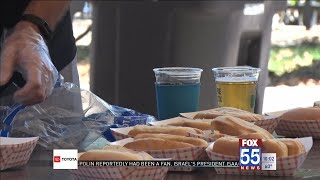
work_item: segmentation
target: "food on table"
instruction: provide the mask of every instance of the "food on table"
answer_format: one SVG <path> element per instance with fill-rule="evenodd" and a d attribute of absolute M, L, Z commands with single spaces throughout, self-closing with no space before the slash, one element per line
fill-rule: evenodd
<path fill-rule="evenodd" d="M 252 133 L 244 134 L 237 136 L 238 138 L 245 139 L 266 139 L 265 135 L 257 132 L 258 133 Z"/>
<path fill-rule="evenodd" d="M 310 108 L 299 108 L 290 110 L 284 113 L 281 117 L 281 119 L 286 120 L 320 120 L 320 108 L 317 108 L 314 107 Z"/>
<path fill-rule="evenodd" d="M 217 139 L 222 137 L 231 136 L 226 134 L 220 133 L 220 132 L 215 130 L 213 133 L 207 135 L 207 137 L 213 138 L 217 138 Z"/>
<path fill-rule="evenodd" d="M 86 152 L 82 153 L 82 154 L 79 158 L 80 161 L 89 161 L 108 160 L 152 160 L 153 158 L 152 156 L 144 152 L 139 152 L 133 151 L 124 147 L 116 146 L 115 147 L 111 146 L 108 146 L 103 149 L 100 149 L 90 150 Z"/>
<path fill-rule="evenodd" d="M 213 145 L 212 150 L 214 152 L 225 155 L 232 156 L 239 156 L 239 138 L 228 136 L 230 137 L 222 137 L 216 140 Z"/>
<path fill-rule="evenodd" d="M 276 157 L 287 157 L 288 155 L 288 148 L 285 143 L 282 142 L 277 139 L 263 139 L 262 142 L 262 153 L 276 153 Z"/>
<path fill-rule="evenodd" d="M 306 152 L 304 147 L 302 143 L 299 140 L 295 139 L 283 138 L 285 139 L 262 139 L 262 152 L 265 153 L 276 153 L 276 157 L 284 157 L 296 155 L 299 155 Z M 228 137 L 223 137 L 218 139 L 214 142 L 212 147 L 212 151 L 220 154 L 239 157 L 239 138 L 230 136 Z"/>
<path fill-rule="evenodd" d="M 242 120 L 242 119 L 230 116 L 220 116 L 216 118 L 211 122 L 212 130 L 216 130 L 223 134 L 225 134 L 233 136 L 237 136 L 254 133 L 258 133 L 262 135 L 265 139 L 271 139 L 274 137 L 269 132 L 262 128 L 246 121 Z"/>
<path fill-rule="evenodd" d="M 260 120 L 265 120 L 265 117 L 259 114 L 257 114 L 242 110 L 236 108 L 228 107 L 220 107 L 222 108 L 217 108 L 200 112 L 196 114 L 193 118 L 194 119 L 213 119 L 220 116 L 231 116 L 243 119 L 244 120 L 251 122 L 254 122 Z"/>
<path fill-rule="evenodd" d="M 141 125 L 137 125 L 133 127 L 133 129 L 129 131 L 128 135 L 132 137 L 134 137 L 139 134 L 146 133 L 150 133 L 159 134 L 159 133 L 176 135 L 187 136 L 189 135 L 189 133 L 199 134 L 203 134 L 203 131 L 199 129 L 187 127 L 180 127 L 164 125 L 160 126 L 153 126 Z"/>
<path fill-rule="evenodd" d="M 177 135 L 159 134 L 153 134 L 146 133 L 142 134 L 138 134 L 134 139 L 138 139 L 153 138 L 159 138 L 165 140 L 175 141 L 180 142 L 192 144 L 192 145 L 200 147 L 207 147 L 208 145 L 208 144 L 205 140 L 198 138 L 190 137 L 186 137 Z"/>
<path fill-rule="evenodd" d="M 305 149 L 304 145 L 298 140 L 294 139 L 284 138 L 282 139 L 277 139 L 281 142 L 282 142 L 287 146 L 288 150 L 288 155 L 290 156 L 294 155 L 298 155 L 306 152 Z"/>
<path fill-rule="evenodd" d="M 196 128 L 202 130 L 209 130 L 213 129 L 211 127 L 211 121 L 196 120 L 182 119 L 184 120 L 180 120 L 175 122 L 168 123 L 168 125 L 174 126 L 178 126 L 187 127 Z"/>
<path fill-rule="evenodd" d="M 158 138 L 146 138 L 142 139 L 138 139 L 131 142 L 126 143 L 124 146 L 125 147 L 134 150 L 142 151 L 151 150 L 162 150 L 173 149 L 186 148 L 195 147 L 194 145 L 187 143 L 169 140 L 166 140 Z"/>

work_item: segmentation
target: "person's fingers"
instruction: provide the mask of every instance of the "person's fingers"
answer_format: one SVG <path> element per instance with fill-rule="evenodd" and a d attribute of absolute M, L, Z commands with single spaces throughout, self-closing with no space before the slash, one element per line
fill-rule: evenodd
<path fill-rule="evenodd" d="M 15 69 L 19 70 L 22 74 L 25 80 L 26 80 L 26 84 L 20 89 L 15 92 L 14 97 L 16 101 L 25 105 L 32 105 L 43 102 L 46 98 L 50 95 L 54 85 L 54 82 L 58 75 L 58 73 L 51 61 L 47 46 L 39 34 L 35 32 L 32 28 L 24 28 L 23 30 L 19 30 L 15 29 L 13 33 L 5 39 L 11 44 L 5 45 L 0 56 L 0 85 L 7 83 L 10 79 Z"/>
<path fill-rule="evenodd" d="M 3 85 L 5 85 L 11 78 L 12 77 L 16 61 L 16 58 L 15 47 L 9 46 L 5 46 L 2 51 L 0 57 L 0 86 Z"/>
<path fill-rule="evenodd" d="M 44 67 L 44 71 L 42 79 L 43 83 L 47 84 L 46 88 L 45 86 L 45 95 L 48 96 L 51 94 L 53 86 L 54 82 L 53 84 L 53 80 L 52 76 L 49 76 L 53 74 L 52 73 L 49 69 L 45 68 Z"/>
<path fill-rule="evenodd" d="M 39 103 L 44 101 L 46 97 L 45 87 L 47 84 L 42 82 L 41 78 L 43 73 L 39 67 L 27 67 L 29 68 L 25 69 L 27 78 L 26 79 L 26 85 L 20 89 L 15 92 L 14 96 L 15 100 L 25 105 L 30 105 Z"/>
<path fill-rule="evenodd" d="M 20 103 L 24 105 L 32 105 L 40 103 L 44 101 L 46 96 L 45 95 L 44 89 L 39 88 L 36 90 L 32 90 L 37 86 L 33 84 L 35 83 L 31 83 L 27 85 L 25 85 L 23 89 L 17 91 L 14 96 L 15 101 Z M 30 93 L 28 94 L 23 96 L 24 93 Z"/>

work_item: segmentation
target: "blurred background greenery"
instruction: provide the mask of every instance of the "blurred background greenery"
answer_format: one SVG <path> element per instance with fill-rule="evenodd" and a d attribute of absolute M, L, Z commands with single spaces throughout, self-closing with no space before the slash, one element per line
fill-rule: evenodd
<path fill-rule="evenodd" d="M 320 61 L 320 44 L 316 43 L 304 42 L 304 43 L 293 45 L 282 47 L 277 45 L 273 45 L 270 52 L 269 67 L 268 66 L 269 71 L 274 73 L 275 75 L 280 76 L 286 73 L 289 73 L 301 67 L 308 66 L 312 66 L 312 64 L 316 61 Z"/>
<path fill-rule="evenodd" d="M 271 45 L 268 69 L 269 71 L 269 86 L 286 85 L 293 86 L 312 81 L 316 84 L 320 85 L 320 0 L 287 0 L 288 6 L 286 10 L 276 13 L 273 19 Z M 78 30 L 76 37 L 85 37 L 77 42 L 78 51 L 79 71 L 82 80 L 87 80 L 89 85 L 90 57 L 91 25 L 91 20 L 90 16 L 83 16 L 87 13 L 83 12 L 79 19 L 76 18 L 74 22 L 74 30 Z M 304 18 L 306 4 L 308 4 L 314 8 L 312 17 L 309 22 L 310 27 L 305 24 L 306 20 Z M 84 34 L 80 33 L 87 32 Z"/>

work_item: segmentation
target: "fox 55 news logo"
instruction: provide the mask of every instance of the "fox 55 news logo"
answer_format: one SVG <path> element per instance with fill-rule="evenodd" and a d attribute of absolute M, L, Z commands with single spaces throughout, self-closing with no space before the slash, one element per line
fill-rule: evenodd
<path fill-rule="evenodd" d="M 262 140 L 260 139 L 239 139 L 240 159 L 240 161 L 239 166 L 241 170 L 261 170 L 261 163 L 262 149 L 261 151 L 262 145 Z"/>

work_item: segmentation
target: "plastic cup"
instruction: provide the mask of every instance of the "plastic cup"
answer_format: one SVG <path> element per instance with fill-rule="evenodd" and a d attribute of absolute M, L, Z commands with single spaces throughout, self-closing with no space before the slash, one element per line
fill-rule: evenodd
<path fill-rule="evenodd" d="M 179 116 L 179 113 L 197 111 L 199 106 L 200 86 L 200 80 L 202 69 L 197 68 L 177 67 L 166 67 L 164 68 L 159 68 L 153 69 L 156 79 L 155 85 L 156 93 L 157 107 L 158 119 L 161 120 L 167 119 Z"/>
<path fill-rule="evenodd" d="M 219 107 L 232 107 L 240 109 L 251 112 L 254 112 L 255 103 L 256 95 L 256 86 L 261 69 L 247 66 L 239 66 L 235 67 L 223 67 L 213 68 L 212 70 L 214 74 L 215 83 L 216 87 L 218 104 Z"/>

